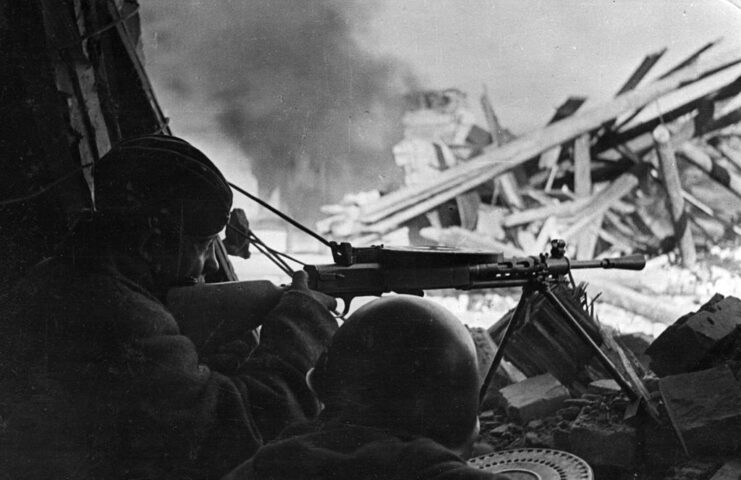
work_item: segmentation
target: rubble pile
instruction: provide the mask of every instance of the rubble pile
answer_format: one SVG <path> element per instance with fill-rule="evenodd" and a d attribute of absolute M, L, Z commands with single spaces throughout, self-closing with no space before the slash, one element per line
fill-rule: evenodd
<path fill-rule="evenodd" d="M 404 177 L 403 186 L 393 191 L 384 186 L 377 191 L 348 195 L 342 203 L 323 208 L 328 215 L 317 227 L 325 235 L 359 245 L 374 243 L 398 244 L 399 232 L 404 232 L 412 245 L 434 245 L 500 251 L 513 257 L 544 252 L 552 239 L 566 239 L 569 257 L 579 259 L 639 253 L 666 260 L 650 262 L 644 277 L 663 278 L 643 291 L 618 276 L 593 273 L 587 281 L 608 300 L 650 320 L 668 325 L 695 303 L 676 304 L 670 297 L 689 284 L 713 284 L 716 288 L 727 282 L 722 263 L 715 270 L 704 265 L 719 252 L 711 253 L 711 246 L 734 246 L 741 237 L 737 219 L 741 214 L 741 72 L 738 56 L 713 54 L 717 47 L 713 41 L 651 81 L 646 80 L 666 50 L 647 55 L 611 101 L 599 105 L 581 97 L 571 97 L 559 108 L 546 126 L 517 137 L 502 127 L 486 94 L 480 100 L 487 127 L 477 126 L 461 92 L 454 90 L 413 93 L 404 122 L 404 139 L 392 151 Z M 666 275 L 667 262 L 689 269 L 703 263 L 702 279 L 693 274 Z M 665 295 L 667 302 L 656 302 L 656 295 Z M 704 292 L 703 302 L 714 292 Z"/>
<path fill-rule="evenodd" d="M 529 447 L 565 450 L 589 462 L 598 479 L 696 480 L 738 478 L 741 474 L 741 243 L 741 113 L 741 60 L 738 55 L 713 55 L 717 42 L 710 42 L 676 65 L 646 80 L 666 50 L 647 55 L 611 101 L 599 105 L 582 97 L 569 97 L 544 127 L 517 137 L 502 127 L 485 92 L 480 101 L 487 128 L 477 126 L 460 90 L 418 92 L 410 95 L 403 140 L 393 149 L 394 159 L 403 172 L 403 186 L 349 195 L 340 204 L 327 206 L 317 229 L 335 240 L 359 244 L 398 243 L 401 236 L 410 244 L 496 251 L 515 258 L 544 252 L 553 239 L 566 239 L 569 258 L 584 259 L 641 253 L 649 257 L 642 272 L 580 270 L 574 276 L 582 285 L 571 292 L 559 292 L 580 325 L 619 372 L 611 372 L 573 333 L 560 314 L 536 297 L 530 302 L 528 318 L 512 335 L 488 390 L 481 415 L 482 435 L 476 452 Z M 479 352 L 482 378 L 497 349 L 507 323 L 520 292 L 517 288 L 465 293 L 427 292 L 469 324 Z"/>
<path fill-rule="evenodd" d="M 482 436 L 476 447 L 477 453 L 525 447 L 558 449 L 572 453 L 587 461 L 594 470 L 596 479 L 695 480 L 737 478 L 741 475 L 741 299 L 716 295 L 698 310 L 682 316 L 650 343 L 634 336 L 617 336 L 609 329 L 602 328 L 600 333 L 602 350 L 621 350 L 624 361 L 615 361 L 633 386 L 646 392 L 633 398 L 610 376 L 597 371 L 576 351 L 571 360 L 592 377 L 603 376 L 584 387 L 578 380 L 562 382 L 549 372 L 506 380 L 509 373 L 527 371 L 527 361 L 508 344 L 503 357 L 511 363 L 497 375 L 497 389 L 490 389 L 481 417 Z M 559 344 L 556 339 L 548 346 L 532 325 L 526 325 L 518 333 L 523 336 L 540 339 L 530 345 L 530 356 L 535 357 Z M 494 341 L 497 329 L 495 325 L 488 332 Z M 562 366 L 554 366 L 548 369 L 558 373 Z M 633 369 L 632 375 L 625 369 Z"/>

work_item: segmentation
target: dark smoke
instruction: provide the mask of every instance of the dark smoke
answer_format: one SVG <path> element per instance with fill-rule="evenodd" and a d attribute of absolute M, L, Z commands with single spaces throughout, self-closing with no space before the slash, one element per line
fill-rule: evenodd
<path fill-rule="evenodd" d="M 146 35 L 156 34 L 156 59 L 149 58 L 154 76 L 182 101 L 200 101 L 217 110 L 215 118 L 222 130 L 235 139 L 252 161 L 252 170 L 258 179 L 263 199 L 277 188 L 289 212 L 307 221 L 318 218 L 318 205 L 338 200 L 346 192 L 382 187 L 398 176 L 391 154 L 391 147 L 401 136 L 402 95 L 415 85 L 414 79 L 405 67 L 388 58 L 379 58 L 371 54 L 372 46 L 359 45 L 357 30 L 375 7 L 375 2 L 316 0 L 258 0 L 240 1 L 218 0 L 158 0 L 141 3 Z"/>

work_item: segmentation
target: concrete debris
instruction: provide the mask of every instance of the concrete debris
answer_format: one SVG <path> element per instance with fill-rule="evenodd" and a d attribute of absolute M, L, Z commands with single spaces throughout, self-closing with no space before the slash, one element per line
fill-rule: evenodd
<path fill-rule="evenodd" d="M 617 467 L 627 470 L 635 468 L 637 461 L 637 455 L 638 435 L 635 427 L 629 426 L 622 421 L 623 408 L 613 408 L 607 403 L 599 402 L 594 405 L 583 408 L 580 414 L 573 423 L 569 432 L 569 451 L 584 459 L 593 467 Z"/>
<path fill-rule="evenodd" d="M 711 361 L 712 354 L 719 355 L 732 343 L 737 343 L 741 334 L 741 302 L 738 298 L 716 295 L 701 307 L 699 311 L 683 316 L 659 336 L 649 347 L 646 352 L 651 357 L 650 368 L 660 376 L 692 371 Z"/>
<path fill-rule="evenodd" d="M 740 451 L 741 447 L 741 386 L 728 366 L 723 365 L 706 370 L 663 377 L 660 381 L 660 390 L 669 417 L 687 454 L 697 454 Z"/>
<path fill-rule="evenodd" d="M 548 373 L 529 378 L 521 382 L 500 389 L 503 405 L 508 416 L 512 419 L 522 423 L 526 423 L 534 419 L 551 415 L 564 406 L 564 401 L 570 397 L 570 392 L 552 375 Z"/>

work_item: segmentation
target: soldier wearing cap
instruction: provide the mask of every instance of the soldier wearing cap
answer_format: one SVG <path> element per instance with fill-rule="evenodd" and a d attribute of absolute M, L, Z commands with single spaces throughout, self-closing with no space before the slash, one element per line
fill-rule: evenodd
<path fill-rule="evenodd" d="M 260 344 L 251 352 L 248 338 L 234 340 L 227 349 L 233 361 L 207 366 L 190 340 L 181 334 L 177 323 L 162 302 L 170 286 L 199 283 L 205 275 L 218 269 L 213 243 L 228 221 L 233 196 L 225 179 L 205 155 L 187 142 L 173 137 L 153 135 L 129 139 L 118 144 L 94 166 L 96 212 L 92 221 L 79 226 L 61 254 L 36 266 L 4 302 L 0 334 L 0 478 L 28 479 L 63 478 L 217 478 L 252 455 L 261 444 L 275 437 L 289 422 L 310 418 L 318 412 L 319 404 L 303 380 L 338 326 L 330 311 L 335 300 L 308 289 L 303 271 L 294 277 L 292 286 L 262 324 Z"/>
<path fill-rule="evenodd" d="M 432 302 L 412 296 L 398 295 L 374 300 L 354 312 L 338 330 L 328 348 L 307 376 L 307 381 L 325 407 L 317 419 L 288 427 L 279 438 L 262 447 L 255 456 L 230 473 L 222 480 L 305 479 L 321 480 L 350 478 L 358 480 L 372 479 L 505 480 L 510 477 L 490 473 L 468 466 L 464 459 L 470 455 L 473 442 L 478 434 L 478 396 L 480 383 L 473 340 L 467 330 L 453 314 Z"/>

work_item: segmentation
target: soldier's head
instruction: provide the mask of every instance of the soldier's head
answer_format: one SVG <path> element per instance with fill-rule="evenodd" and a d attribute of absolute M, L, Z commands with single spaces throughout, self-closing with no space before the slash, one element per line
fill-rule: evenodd
<path fill-rule="evenodd" d="M 95 211 L 92 227 L 95 231 L 95 241 L 146 260 L 151 264 L 156 283 L 168 286 L 195 282 L 203 275 L 219 268 L 215 257 L 214 246 L 218 233 L 224 228 L 228 220 L 232 202 L 232 193 L 224 176 L 202 152 L 182 139 L 161 135 L 146 135 L 126 139 L 114 146 L 94 167 L 94 188 Z"/>
<path fill-rule="evenodd" d="M 462 451 L 478 431 L 478 394 L 480 385 L 474 343 L 468 331 L 452 313 L 438 305 L 418 297 L 400 295 L 380 298 L 365 305 L 352 314 L 335 335 L 330 346 L 307 377 L 309 384 L 324 404 L 326 415 L 369 426 L 393 429 L 428 437 L 452 449 Z"/>

